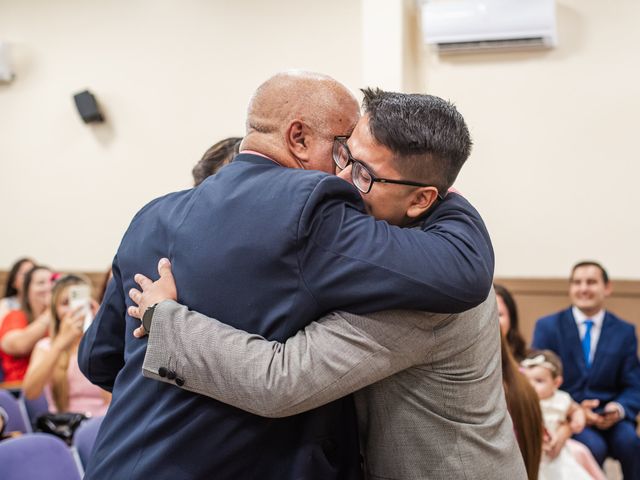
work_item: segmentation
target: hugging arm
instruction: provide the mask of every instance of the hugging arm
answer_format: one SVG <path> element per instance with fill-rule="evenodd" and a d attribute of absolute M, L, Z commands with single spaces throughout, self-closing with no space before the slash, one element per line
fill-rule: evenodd
<path fill-rule="evenodd" d="M 425 321 L 416 312 L 398 311 L 381 312 L 365 317 L 342 312 L 332 313 L 311 324 L 283 343 L 267 340 L 260 336 L 241 331 L 198 313 L 172 301 L 164 301 L 155 308 L 143 369 L 145 376 L 169 383 L 175 382 L 159 375 L 161 367 L 173 371 L 185 382 L 181 388 L 211 397 L 257 415 L 268 417 L 283 417 L 306 411 L 335 400 L 415 364 L 423 362 L 430 345 L 430 330 L 420 323 Z"/>
<path fill-rule="evenodd" d="M 345 182 L 328 176 L 319 185 L 330 184 L 331 188 L 315 188 L 301 214 L 297 235 L 299 247 L 298 262 L 304 286 L 320 306 L 320 311 L 344 310 L 357 313 L 364 313 L 389 309 L 410 309 L 441 313 L 458 313 L 477 306 L 487 298 L 493 281 L 494 257 L 491 242 L 485 226 L 476 210 L 460 195 L 451 193 L 425 216 L 419 228 L 400 228 L 361 213 L 354 205 L 338 195 L 345 186 L 331 182 Z"/>

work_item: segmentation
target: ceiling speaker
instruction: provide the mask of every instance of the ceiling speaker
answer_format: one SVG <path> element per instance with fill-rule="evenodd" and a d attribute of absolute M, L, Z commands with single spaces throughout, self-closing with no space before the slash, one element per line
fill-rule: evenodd
<path fill-rule="evenodd" d="M 79 113 L 85 123 L 99 123 L 104 121 L 104 118 L 98 107 L 95 97 L 92 93 L 86 90 L 74 95 L 74 100 Z"/>

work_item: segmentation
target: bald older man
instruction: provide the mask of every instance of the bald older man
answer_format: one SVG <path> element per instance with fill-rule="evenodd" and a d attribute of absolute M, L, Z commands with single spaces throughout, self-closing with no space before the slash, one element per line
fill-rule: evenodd
<path fill-rule="evenodd" d="M 493 270 L 493 255 L 488 234 L 476 211 L 460 196 L 450 195 L 424 225 L 410 229 L 397 228 L 366 215 L 358 190 L 342 179 L 313 170 L 333 171 L 332 148 L 351 134 L 360 114 L 356 100 L 346 88 L 327 76 L 301 72 L 278 74 L 259 87 L 250 103 L 243 150 L 235 161 L 196 189 L 167 195 L 150 203 L 137 214 L 124 237 L 113 263 L 114 280 L 109 286 L 103 306 L 83 340 L 79 353 L 80 368 L 93 382 L 113 391 L 113 401 L 100 431 L 85 478 L 347 479 L 360 477 L 356 419 L 351 398 L 343 398 L 298 415 L 279 419 L 267 419 L 140 375 L 146 345 L 130 335 L 139 322 L 126 314 L 128 291 L 135 286 L 133 275 L 138 272 L 151 276 L 160 256 L 170 257 L 181 292 L 180 301 L 207 315 L 224 320 L 236 327 L 281 342 L 326 312 L 340 309 L 360 313 L 399 308 L 458 313 L 484 302 L 490 289 Z M 389 177 L 389 187 L 403 188 L 417 215 L 436 200 L 438 187 L 421 182 Z M 180 387 L 186 382 L 178 358 L 170 358 L 159 373 Z M 451 183 L 470 150 L 468 139 L 460 157 L 447 177 Z"/>

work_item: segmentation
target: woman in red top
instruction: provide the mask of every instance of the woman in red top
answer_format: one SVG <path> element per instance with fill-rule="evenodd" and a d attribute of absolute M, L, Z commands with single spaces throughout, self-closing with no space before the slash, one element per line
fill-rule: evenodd
<path fill-rule="evenodd" d="M 47 335 L 50 322 L 50 314 L 49 307 L 51 299 L 52 273 L 48 268 L 41 266 L 35 266 L 25 276 L 21 309 L 9 312 L 0 326 L 0 359 L 5 376 L 4 382 L 20 381 L 23 379 L 28 366 L 31 352 L 38 340 Z"/>

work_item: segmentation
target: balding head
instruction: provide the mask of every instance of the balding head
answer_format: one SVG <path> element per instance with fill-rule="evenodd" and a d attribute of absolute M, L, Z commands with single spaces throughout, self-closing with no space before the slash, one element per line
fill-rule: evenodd
<path fill-rule="evenodd" d="M 347 88 L 332 78 L 323 74 L 301 71 L 289 71 L 277 74 L 266 81 L 257 89 L 250 102 L 247 117 L 245 139 L 241 148 L 258 151 L 289 167 L 333 171 L 331 156 L 332 141 L 334 136 L 350 134 L 359 116 L 359 107 L 356 99 Z"/>

